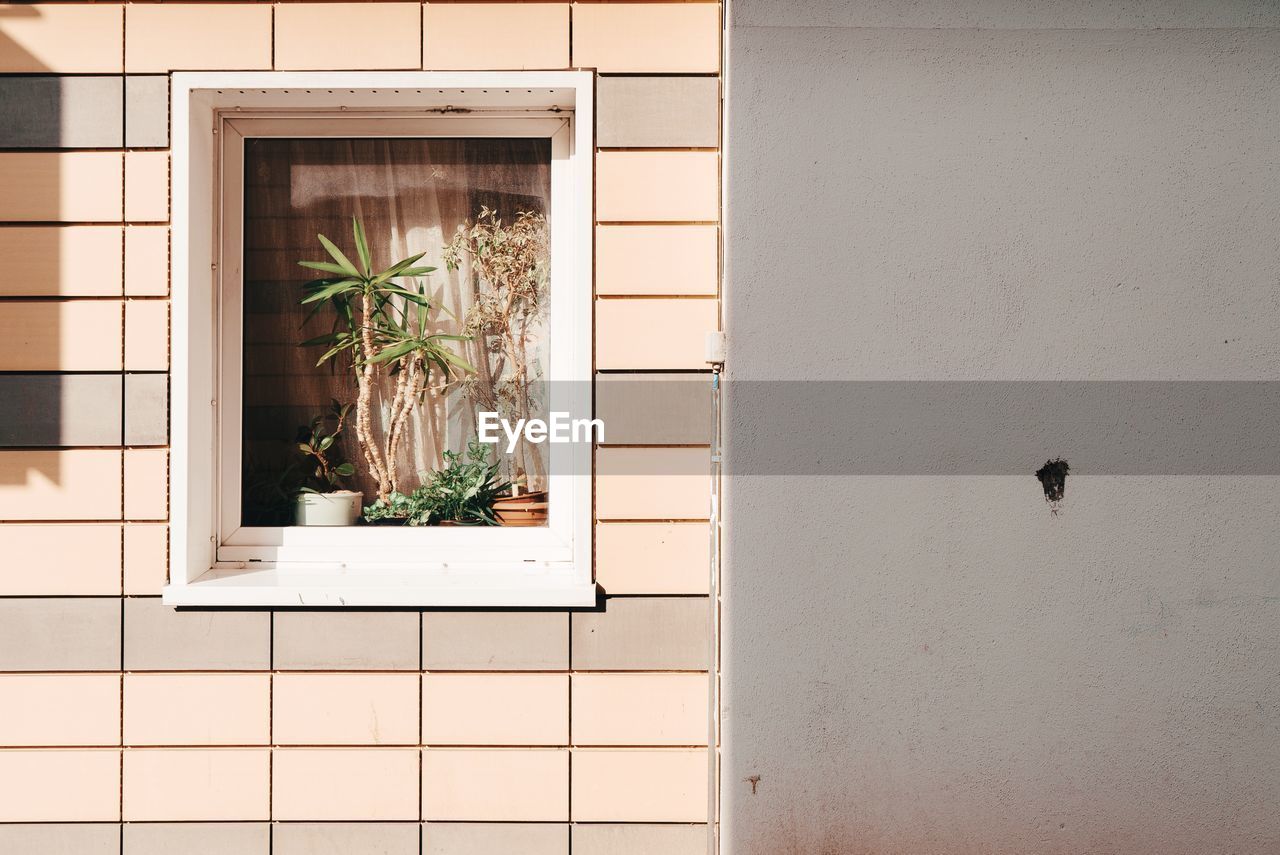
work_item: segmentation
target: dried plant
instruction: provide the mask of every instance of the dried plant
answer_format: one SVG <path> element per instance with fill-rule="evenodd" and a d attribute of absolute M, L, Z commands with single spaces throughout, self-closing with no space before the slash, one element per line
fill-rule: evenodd
<path fill-rule="evenodd" d="M 464 317 L 463 332 L 476 343 L 480 357 L 478 370 L 463 381 L 462 387 L 477 410 L 498 412 L 510 420 L 532 418 L 534 405 L 530 389 L 539 376 L 533 337 L 539 323 L 545 318 L 549 276 L 549 228 L 543 213 L 518 212 L 514 221 L 505 224 L 496 211 L 483 206 L 474 220 L 462 223 L 442 255 L 450 272 L 469 260 L 473 302 Z M 517 445 L 513 481 L 523 476 L 529 489 L 540 489 L 546 470 L 539 452 L 524 439 Z"/>
<path fill-rule="evenodd" d="M 301 343 L 305 346 L 328 345 L 327 351 L 317 360 L 317 366 L 349 351 L 357 383 L 356 422 L 357 437 L 369 471 L 378 484 L 379 498 L 385 501 L 400 487 L 395 457 L 410 417 L 426 390 L 429 372 L 433 367 L 448 378 L 454 371 L 471 372 L 475 369 L 448 347 L 448 341 L 468 341 L 469 335 L 428 334 L 431 305 L 424 286 L 406 287 L 397 283 L 397 279 L 424 276 L 436 268 L 414 266 L 426 253 L 417 254 L 375 273 L 361 222 L 353 217 L 353 233 L 360 265 L 358 269 L 335 244 L 321 234 L 317 236 L 333 262 L 299 262 L 300 266 L 336 275 L 306 283 L 303 304 L 329 305 L 335 312 L 333 332 Z M 379 442 L 372 423 L 373 392 L 384 372 L 396 377 L 386 434 Z"/>

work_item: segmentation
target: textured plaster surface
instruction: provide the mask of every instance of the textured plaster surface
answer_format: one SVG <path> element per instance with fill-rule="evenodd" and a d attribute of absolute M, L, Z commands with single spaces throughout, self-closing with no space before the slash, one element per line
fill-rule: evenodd
<path fill-rule="evenodd" d="M 870 477 L 733 476 L 726 487 L 722 823 L 724 853 L 1273 853 L 1280 850 L 1280 532 L 1280 477 L 1093 474 L 1068 478 L 1064 508 L 1052 516 L 1033 472 L 1059 448 L 1029 451 L 1025 475 L 908 475 L 911 465 Z M 768 4 L 747 0 L 731 13 L 728 138 L 727 307 L 729 394 L 739 380 L 1277 380 L 1280 370 L 1280 33 L 1273 29 L 1184 29 L 1274 24 L 1274 5 L 1242 3 L 1029 4 L 1016 21 L 1003 3 L 964 2 L 930 17 L 919 4 Z M 728 403 L 728 465 L 739 473 L 762 469 L 752 425 Z"/>

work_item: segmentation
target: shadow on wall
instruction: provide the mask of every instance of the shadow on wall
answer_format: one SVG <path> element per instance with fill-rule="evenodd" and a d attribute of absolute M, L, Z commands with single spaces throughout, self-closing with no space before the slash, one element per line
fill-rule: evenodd
<path fill-rule="evenodd" d="M 111 436 L 78 436 L 63 404 L 82 405 L 95 422 L 110 416 L 114 404 L 116 420 L 120 422 L 120 395 L 111 388 L 122 384 L 120 373 L 66 375 L 59 372 L 68 302 L 62 298 L 63 232 L 57 227 L 63 195 L 62 178 L 56 158 L 47 156 L 76 142 L 63 140 L 64 78 L 49 76 L 46 64 L 22 43 L 22 29 L 41 14 L 37 8 L 9 5 L 0 8 L 0 162 L 5 192 L 0 201 L 0 271 L 0 403 L 0 488 L 33 486 L 44 480 L 56 485 L 61 481 L 60 456 L 51 449 L 75 445 L 110 445 Z M 97 258 L 76 259 L 83 276 L 94 276 Z"/>

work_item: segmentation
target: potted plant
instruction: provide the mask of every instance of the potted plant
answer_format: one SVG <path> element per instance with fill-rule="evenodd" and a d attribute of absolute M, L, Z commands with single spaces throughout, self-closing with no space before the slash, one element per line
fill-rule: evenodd
<path fill-rule="evenodd" d="M 446 341 L 468 342 L 468 335 L 448 335 L 428 332 L 431 305 L 424 286 L 406 287 L 396 280 L 428 274 L 436 268 L 414 266 L 425 252 L 403 259 L 385 270 L 374 271 L 362 223 L 353 217 L 353 234 L 360 266 L 356 266 L 332 241 L 321 235 L 317 236 L 332 261 L 301 261 L 299 265 L 333 275 L 307 283 L 303 304 L 328 305 L 334 310 L 334 331 L 303 342 L 304 346 L 327 345 L 318 366 L 344 353 L 350 354 L 358 392 L 355 408 L 356 436 L 370 474 L 378 486 L 378 499 L 385 503 L 401 489 L 396 457 L 410 418 L 427 389 L 428 376 L 433 367 L 447 378 L 455 371 L 473 372 L 472 366 L 448 347 Z M 373 407 L 374 390 L 383 378 L 389 376 L 396 378 L 386 427 L 379 438 L 374 428 Z"/>
<path fill-rule="evenodd" d="M 478 369 L 464 380 L 462 387 L 478 411 L 498 412 L 512 422 L 535 416 L 531 386 L 540 378 L 536 355 L 535 331 L 545 318 L 549 281 L 549 232 L 545 215 L 535 212 L 521 212 L 508 224 L 495 211 L 483 205 L 475 219 L 461 224 L 443 255 L 448 270 L 455 270 L 469 260 L 473 302 L 464 316 L 464 329 L 473 344 L 471 350 Z M 538 449 L 522 436 L 517 443 L 511 467 L 511 495 L 498 499 L 494 510 L 505 525 L 541 525 L 547 521 L 546 467 Z"/>
<path fill-rule="evenodd" d="M 542 525 L 547 522 L 549 509 L 548 495 L 546 491 L 529 491 L 521 492 L 513 485 L 511 494 L 498 497 L 494 504 L 494 511 L 501 523 L 508 526 L 533 526 Z"/>
<path fill-rule="evenodd" d="M 448 450 L 444 451 L 445 465 L 431 474 L 426 483 L 409 494 L 394 492 L 386 499 L 379 498 L 374 504 L 364 509 L 364 518 L 371 523 L 400 523 L 411 526 L 434 525 L 499 525 L 499 520 L 493 509 L 498 496 L 511 487 L 498 477 L 499 463 L 488 461 L 489 448 L 473 437 L 465 455 Z"/>
<path fill-rule="evenodd" d="M 340 526 L 353 525 L 359 516 L 363 498 L 362 493 L 342 488 L 342 481 L 355 473 L 355 467 L 352 463 L 340 460 L 335 442 L 341 434 L 352 409 L 352 404 L 341 404 L 335 400 L 327 413 L 315 417 L 308 426 L 300 427 L 296 444 L 311 469 L 295 500 L 295 524 L 301 526 Z"/>

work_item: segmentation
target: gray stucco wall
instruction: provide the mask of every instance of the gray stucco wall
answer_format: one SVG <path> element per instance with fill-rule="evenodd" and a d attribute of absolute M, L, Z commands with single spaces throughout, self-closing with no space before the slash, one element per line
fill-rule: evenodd
<path fill-rule="evenodd" d="M 1100 419 L 1086 432 L 987 466 L 859 470 L 857 448 L 831 478 L 764 473 L 781 449 L 763 436 L 749 380 L 893 381 L 926 398 L 935 381 L 1280 380 L 1280 6 L 1271 2 L 917 3 L 733 0 L 728 23 L 727 387 L 723 660 L 722 840 L 724 853 L 1277 853 L 1280 842 L 1280 471 L 1170 465 L 1149 475 L 1120 474 L 1105 446 L 1125 431 L 1125 419 Z M 1058 453 L 1071 460 L 1065 507 L 1052 516 L 1032 471 Z M 797 418 L 792 453 L 809 442 Z M 1210 422 L 1191 399 L 1178 406 Z"/>

